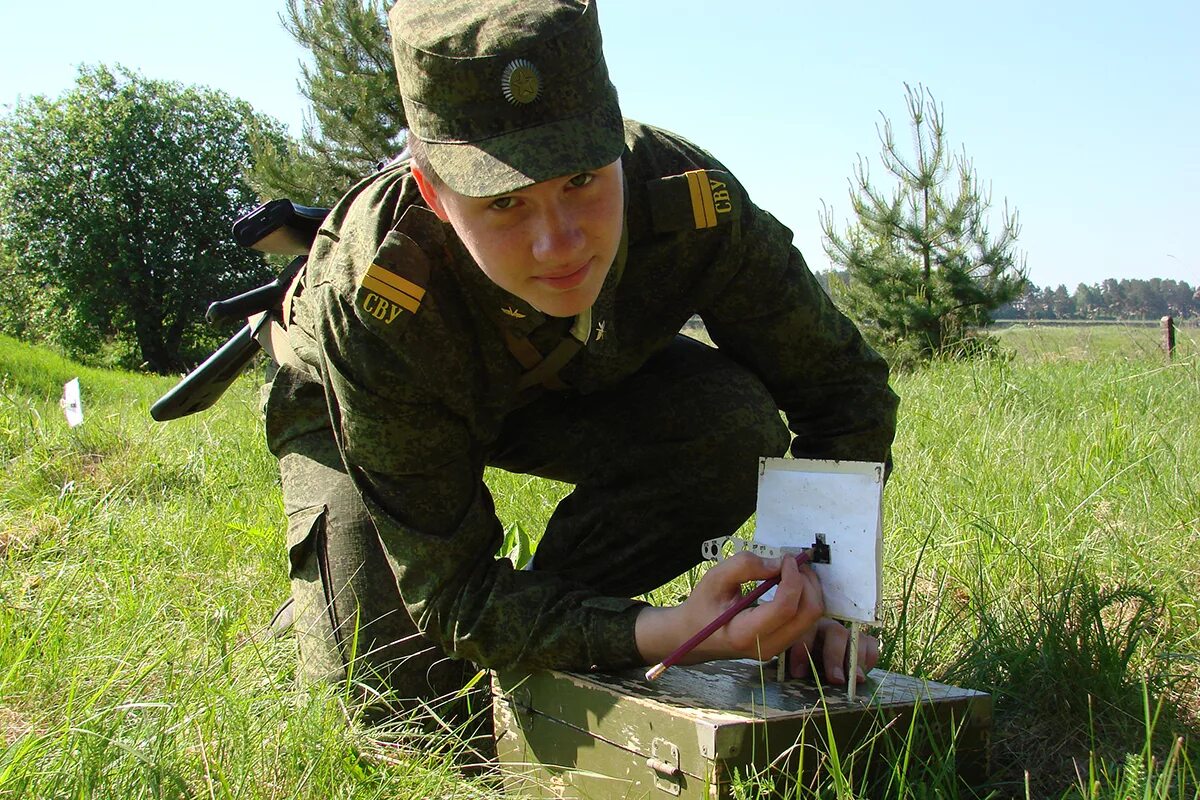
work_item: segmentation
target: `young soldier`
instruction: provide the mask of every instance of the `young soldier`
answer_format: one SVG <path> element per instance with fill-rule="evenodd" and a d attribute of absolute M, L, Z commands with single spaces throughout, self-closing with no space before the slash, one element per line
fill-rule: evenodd
<path fill-rule="evenodd" d="M 743 554 L 712 568 L 682 605 L 657 609 L 630 598 L 662 585 L 698 562 L 701 541 L 732 533 L 753 512 L 760 455 L 884 461 L 889 455 L 897 401 L 887 384 L 887 367 L 827 299 L 782 225 L 753 204 L 735 178 L 712 156 L 676 135 L 622 118 L 603 58 L 595 3 L 590 0 L 400 0 L 388 17 L 413 156 L 356 185 L 332 210 L 288 299 L 285 323 L 297 359 L 275 379 L 268 407 L 268 438 L 282 471 L 302 675 L 355 682 L 402 697 L 429 698 L 460 684 L 464 661 L 495 667 L 615 668 L 656 663 L 729 605 L 745 581 L 783 574 L 776 600 L 743 612 L 694 652 L 692 660 L 772 656 L 794 644 L 803 651 L 822 638 L 828 679 L 841 683 L 846 630 L 823 620 L 820 586 L 812 571 Z M 482 475 L 488 465 L 574 484 L 546 527 L 531 570 L 518 571 L 496 555 L 503 533 Z M 685 321 L 698 312 L 717 348 L 677 335 Z M 861 651 L 867 669 L 878 655 L 872 639 Z"/>

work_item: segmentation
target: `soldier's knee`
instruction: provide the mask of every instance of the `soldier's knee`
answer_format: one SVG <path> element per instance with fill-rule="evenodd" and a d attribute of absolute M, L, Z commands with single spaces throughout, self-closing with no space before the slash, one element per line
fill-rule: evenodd
<path fill-rule="evenodd" d="M 752 458 L 780 456 L 786 452 L 790 439 L 790 434 L 784 422 L 775 399 L 757 377 L 748 372 L 741 371 L 730 376 L 729 380 L 721 382 L 724 408 L 716 416 L 714 423 L 724 446 L 730 453 Z"/>

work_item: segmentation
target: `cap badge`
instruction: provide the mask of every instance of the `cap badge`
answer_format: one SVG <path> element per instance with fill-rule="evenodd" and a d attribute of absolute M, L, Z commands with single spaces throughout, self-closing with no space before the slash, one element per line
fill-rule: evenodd
<path fill-rule="evenodd" d="M 508 64 L 503 73 L 501 83 L 504 96 L 511 103 L 515 105 L 524 105 L 534 102 L 540 95 L 540 74 L 536 67 L 528 60 L 519 58 L 514 60 Z"/>

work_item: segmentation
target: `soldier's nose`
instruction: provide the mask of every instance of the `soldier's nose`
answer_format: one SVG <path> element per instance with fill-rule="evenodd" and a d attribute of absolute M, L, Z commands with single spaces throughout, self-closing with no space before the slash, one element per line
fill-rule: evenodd
<path fill-rule="evenodd" d="M 585 243 L 585 235 L 574 216 L 557 209 L 550 209 L 544 213 L 538 223 L 532 245 L 533 255 L 536 260 L 542 263 L 555 264 L 569 263 L 581 253 Z"/>

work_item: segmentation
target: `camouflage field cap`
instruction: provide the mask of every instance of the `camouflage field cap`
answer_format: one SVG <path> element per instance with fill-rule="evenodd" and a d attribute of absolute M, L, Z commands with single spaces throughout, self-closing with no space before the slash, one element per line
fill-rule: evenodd
<path fill-rule="evenodd" d="M 608 78 L 595 3 L 587 0 L 398 0 L 388 14 L 400 90 L 410 131 L 425 143 L 430 164 L 447 186 L 463 195 L 479 197 L 501 194 L 548 179 L 598 168 L 619 159 L 625 145 L 616 91 Z"/>

